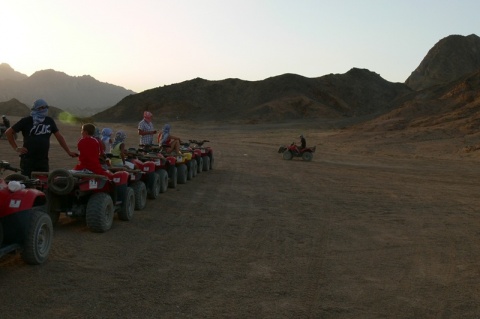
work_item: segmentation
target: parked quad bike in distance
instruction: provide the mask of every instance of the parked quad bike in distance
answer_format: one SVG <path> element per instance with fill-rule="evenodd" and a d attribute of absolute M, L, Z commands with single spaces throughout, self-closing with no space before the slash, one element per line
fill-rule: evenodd
<path fill-rule="evenodd" d="M 36 265 L 44 263 L 47 259 L 53 242 L 53 225 L 50 217 L 44 210 L 46 202 L 46 197 L 44 193 L 37 188 L 41 182 L 37 179 L 32 179 L 17 173 L 13 173 L 4 178 L 0 178 L 0 257 L 19 251 L 23 260 L 28 264 Z M 21 170 L 10 166 L 9 162 L 0 161 L 0 172 L 7 170 L 17 172 Z"/>
<path fill-rule="evenodd" d="M 135 202 L 134 209 L 137 210 L 143 210 L 146 206 L 148 194 L 149 192 L 147 188 L 146 182 L 148 179 L 147 173 L 139 169 L 130 169 L 126 167 L 109 167 L 109 171 L 115 172 L 124 171 L 128 173 L 128 186 L 133 189 L 135 198 Z"/>
<path fill-rule="evenodd" d="M 290 160 L 294 157 L 300 157 L 305 161 L 311 161 L 313 158 L 313 154 L 316 150 L 316 146 L 311 147 L 307 147 L 303 149 L 299 149 L 297 145 L 296 146 L 294 142 L 289 146 L 280 146 L 278 153 L 282 153 L 282 157 L 286 160 Z"/>
<path fill-rule="evenodd" d="M 63 169 L 57 169 L 50 172 L 32 172 L 32 176 L 39 178 L 42 181 L 46 182 L 47 212 L 50 216 L 54 224 L 59 220 L 60 213 L 64 213 L 68 216 L 74 218 L 81 218 L 85 219 L 87 227 L 94 232 L 106 232 L 112 227 L 115 211 L 121 221 L 130 221 L 133 217 L 135 206 L 135 194 L 133 189 L 128 185 L 129 179 L 129 173 L 124 171 L 115 172 L 110 180 L 106 176 Z"/>
<path fill-rule="evenodd" d="M 162 185 L 164 185 L 165 173 L 166 171 L 168 180 L 167 182 L 168 188 L 161 188 L 161 193 L 165 192 L 169 188 L 175 189 L 177 187 L 178 179 L 178 170 L 176 164 L 177 159 L 176 156 L 165 154 L 160 146 L 152 145 L 139 145 L 140 148 L 137 151 L 138 156 L 142 158 L 150 158 L 154 157 L 155 168 L 155 172 L 159 174 L 162 181 Z"/>
<path fill-rule="evenodd" d="M 190 144 L 190 147 L 194 150 L 200 150 L 200 151 L 202 162 L 200 166 L 200 162 L 201 161 L 197 162 L 200 172 L 200 167 L 201 167 L 203 171 L 208 171 L 213 169 L 214 167 L 214 160 L 213 149 L 209 146 L 203 146 L 204 143 L 209 142 L 211 142 L 208 140 L 189 140 Z"/>

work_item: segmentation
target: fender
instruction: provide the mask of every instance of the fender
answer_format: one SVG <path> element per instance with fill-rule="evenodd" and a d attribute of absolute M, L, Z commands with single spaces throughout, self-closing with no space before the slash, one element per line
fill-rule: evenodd
<path fill-rule="evenodd" d="M 145 161 L 147 162 L 142 162 L 143 166 L 143 167 L 140 166 L 143 172 L 154 172 L 155 170 L 155 163 L 152 161 Z"/>
<path fill-rule="evenodd" d="M 113 177 L 113 181 L 116 185 L 120 185 L 127 184 L 129 179 L 129 173 L 125 171 L 119 171 L 115 172 Z"/>
<path fill-rule="evenodd" d="M 35 189 L 26 189 L 20 190 L 16 192 L 11 192 L 7 189 L 5 189 L 0 192 L 0 218 L 21 211 L 28 210 L 35 206 L 45 205 L 46 201 L 45 193 Z"/>

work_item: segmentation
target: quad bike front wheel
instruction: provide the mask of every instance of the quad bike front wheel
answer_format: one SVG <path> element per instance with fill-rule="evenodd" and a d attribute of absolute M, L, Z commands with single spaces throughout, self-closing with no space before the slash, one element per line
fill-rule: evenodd
<path fill-rule="evenodd" d="M 283 157 L 283 159 L 287 160 L 291 160 L 293 158 L 293 154 L 288 150 L 286 151 L 284 151 L 282 155 Z"/>
<path fill-rule="evenodd" d="M 149 199 L 156 199 L 158 196 L 160 192 L 161 185 L 160 176 L 154 172 L 152 172 L 147 175 L 148 177 L 148 182 L 147 195 Z"/>
<path fill-rule="evenodd" d="M 209 171 L 210 169 L 210 157 L 208 156 L 204 156 L 202 157 L 203 161 L 203 171 Z"/>
<path fill-rule="evenodd" d="M 135 197 L 134 190 L 130 187 L 126 187 L 125 189 L 125 193 L 123 197 L 123 199 L 120 210 L 118 214 L 119 219 L 125 221 L 130 221 L 133 217 L 135 206 Z"/>
<path fill-rule="evenodd" d="M 22 253 L 21 254 L 23 260 L 28 264 L 37 265 L 45 262 L 50 252 L 53 240 L 53 226 L 49 215 L 42 211 L 37 209 L 31 209 L 29 213 L 28 225 L 26 230 Z"/>
<path fill-rule="evenodd" d="M 147 191 L 145 183 L 141 181 L 136 181 L 129 186 L 133 189 L 135 197 L 135 210 L 142 210 L 146 207 Z"/>
<path fill-rule="evenodd" d="M 94 232 L 102 233 L 108 231 L 112 227 L 114 216 L 114 210 L 112 198 L 106 193 L 95 193 L 90 196 L 87 204 L 86 211 L 86 221 L 87 227 L 91 229 Z"/>
<path fill-rule="evenodd" d="M 188 176 L 187 178 L 188 170 L 187 165 L 183 164 L 182 164 L 178 166 L 177 167 L 177 183 L 180 184 L 186 184 L 187 180 Z"/>
<path fill-rule="evenodd" d="M 168 174 L 166 170 L 162 169 L 155 171 L 155 174 L 157 174 L 159 175 L 160 185 L 160 193 L 164 193 L 167 191 L 168 187 Z"/>
<path fill-rule="evenodd" d="M 302 159 L 305 161 L 311 161 L 313 158 L 313 153 L 306 151 L 308 152 L 304 152 L 302 155 Z"/>

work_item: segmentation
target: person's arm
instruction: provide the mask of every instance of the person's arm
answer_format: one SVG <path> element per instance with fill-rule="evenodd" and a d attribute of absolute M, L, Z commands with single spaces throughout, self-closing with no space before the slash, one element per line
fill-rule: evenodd
<path fill-rule="evenodd" d="M 72 152 L 69 148 L 63 136 L 58 130 L 55 134 L 54 132 L 54 134 L 59 144 L 66 152 L 69 156 L 74 157 L 78 156 L 79 155 L 75 152 Z"/>
<path fill-rule="evenodd" d="M 123 142 L 120 146 L 120 156 L 122 160 L 124 166 L 125 164 L 125 146 Z"/>
<path fill-rule="evenodd" d="M 28 150 L 24 147 L 18 147 L 17 143 L 16 143 L 14 135 L 15 133 L 15 132 L 11 127 L 7 129 L 4 134 L 5 134 L 9 143 L 14 150 L 15 151 L 21 154 L 24 154 L 28 152 Z"/>

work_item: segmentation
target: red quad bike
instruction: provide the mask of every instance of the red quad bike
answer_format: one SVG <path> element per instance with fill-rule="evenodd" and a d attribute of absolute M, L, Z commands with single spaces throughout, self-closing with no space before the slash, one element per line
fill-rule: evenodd
<path fill-rule="evenodd" d="M 145 146 L 141 145 L 142 148 L 137 149 L 133 148 L 129 148 L 128 152 L 130 156 L 136 160 L 134 163 L 143 162 L 154 162 L 154 172 L 158 175 L 159 193 L 165 193 L 168 188 L 169 178 L 167 168 L 167 160 L 160 153 L 150 150 L 150 149 L 146 150 Z"/>
<path fill-rule="evenodd" d="M 134 164 L 143 174 L 141 174 L 141 180 L 146 184 L 147 197 L 150 199 L 155 199 L 158 197 L 162 190 L 164 180 L 162 180 L 160 174 L 156 174 L 156 164 L 154 160 L 156 158 L 148 157 L 140 157 L 137 150 L 134 148 L 129 148 L 127 152 L 128 161 Z M 167 179 L 168 182 L 168 176 Z"/>
<path fill-rule="evenodd" d="M 68 217 L 85 219 L 87 227 L 94 232 L 102 233 L 108 231 L 112 226 L 115 212 L 117 213 L 120 220 L 129 221 L 133 218 L 135 202 L 135 194 L 133 188 L 128 186 L 129 178 L 129 173 L 124 171 L 115 172 L 110 180 L 106 176 L 64 169 L 56 169 L 49 173 L 41 172 L 32 172 L 32 176 L 36 177 L 47 184 L 46 192 L 47 200 L 47 210 L 54 224 L 59 220 L 60 213 L 65 213 Z"/>
<path fill-rule="evenodd" d="M 280 146 L 278 153 L 282 153 L 283 159 L 287 160 L 291 160 L 294 157 L 300 157 L 305 161 L 311 161 L 313 158 L 313 154 L 316 150 L 316 146 L 311 147 L 307 147 L 303 149 L 300 150 L 295 144 L 296 143 L 293 143 L 289 146 Z"/>
<path fill-rule="evenodd" d="M 174 189 L 177 187 L 178 177 L 178 170 L 176 164 L 177 158 L 174 156 L 162 153 L 161 147 L 153 145 L 140 145 L 141 148 L 138 149 L 138 154 L 144 154 L 142 156 L 146 156 L 151 157 L 156 156 L 154 161 L 156 166 L 156 172 L 160 174 L 161 180 L 165 177 L 163 171 L 167 172 L 168 180 L 168 187 Z"/>
<path fill-rule="evenodd" d="M 135 198 L 135 202 L 134 209 L 137 210 L 143 210 L 146 206 L 147 199 L 148 193 L 146 185 L 144 181 L 147 177 L 146 173 L 139 169 L 130 169 L 126 167 L 109 167 L 109 171 L 116 172 L 123 171 L 128 173 L 128 186 L 133 189 Z"/>
<path fill-rule="evenodd" d="M 190 147 L 194 150 L 200 150 L 200 153 L 202 161 L 201 165 L 200 165 L 200 161 L 197 162 L 200 172 L 200 167 L 202 171 L 208 171 L 213 169 L 214 165 L 214 159 L 213 150 L 211 147 L 207 146 L 203 146 L 204 143 L 209 142 L 209 140 L 204 140 L 200 141 L 196 140 L 189 140 L 190 144 Z"/>
<path fill-rule="evenodd" d="M 4 178 L 0 178 L 0 258 L 9 253 L 20 251 L 22 259 L 27 263 L 36 265 L 45 262 L 49 254 L 53 240 L 53 228 L 51 218 L 44 210 L 46 199 L 46 195 L 35 187 L 42 187 L 39 185 L 40 181 L 35 179 L 29 179 L 25 176 L 15 173 Z M 0 171 L 10 170 L 16 172 L 21 170 L 11 167 L 8 162 L 0 161 Z"/>

